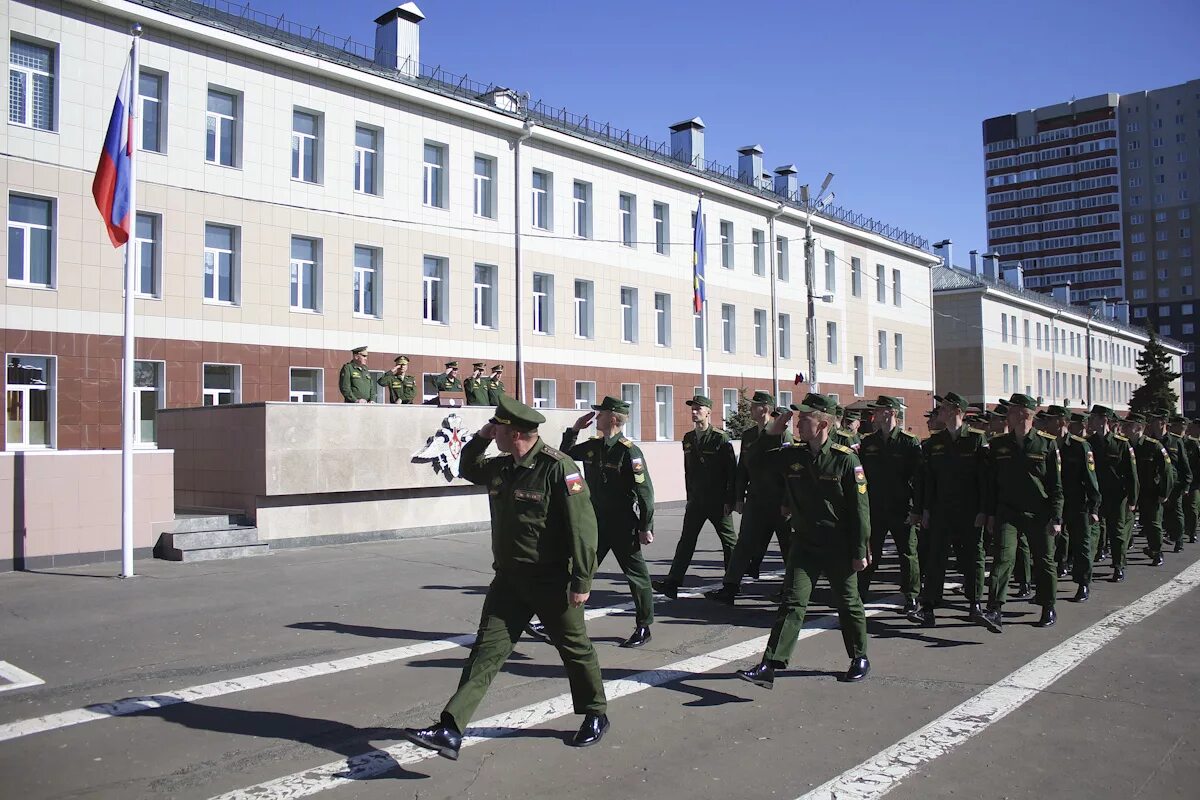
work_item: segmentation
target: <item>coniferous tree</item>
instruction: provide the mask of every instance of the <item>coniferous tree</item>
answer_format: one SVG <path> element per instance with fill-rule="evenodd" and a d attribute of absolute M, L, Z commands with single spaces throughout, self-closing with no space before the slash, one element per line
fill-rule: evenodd
<path fill-rule="evenodd" d="M 738 390 L 738 404 L 737 411 L 724 421 L 725 430 L 731 439 L 739 439 L 744 431 L 754 426 L 749 409 L 750 404 L 747 395 L 748 390 L 745 386 Z"/>
<path fill-rule="evenodd" d="M 1160 408 L 1173 409 L 1177 408 L 1179 398 L 1170 384 L 1181 377 L 1181 373 L 1172 371 L 1170 355 L 1162 344 L 1153 328 L 1148 326 L 1149 341 L 1136 360 L 1136 369 L 1144 382 L 1133 391 L 1130 403 L 1130 410 L 1144 413 Z"/>

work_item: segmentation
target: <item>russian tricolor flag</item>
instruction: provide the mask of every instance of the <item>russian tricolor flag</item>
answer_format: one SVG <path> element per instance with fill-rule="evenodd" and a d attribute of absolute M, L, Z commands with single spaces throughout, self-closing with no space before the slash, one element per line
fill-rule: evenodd
<path fill-rule="evenodd" d="M 93 183 L 92 192 L 114 247 L 119 247 L 128 241 L 131 230 L 131 173 L 134 148 L 133 135 L 135 93 L 131 66 L 134 55 L 131 48 L 130 57 L 124 69 Z"/>

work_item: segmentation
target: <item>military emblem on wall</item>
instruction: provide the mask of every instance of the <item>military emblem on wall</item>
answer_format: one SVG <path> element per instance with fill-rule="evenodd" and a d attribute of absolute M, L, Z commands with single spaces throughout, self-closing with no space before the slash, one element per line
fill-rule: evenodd
<path fill-rule="evenodd" d="M 463 428 L 461 416 L 452 413 L 443 419 L 442 427 L 429 437 L 425 446 L 411 457 L 414 463 L 427 463 L 448 482 L 459 476 L 459 465 L 462 448 L 474 435 Z"/>

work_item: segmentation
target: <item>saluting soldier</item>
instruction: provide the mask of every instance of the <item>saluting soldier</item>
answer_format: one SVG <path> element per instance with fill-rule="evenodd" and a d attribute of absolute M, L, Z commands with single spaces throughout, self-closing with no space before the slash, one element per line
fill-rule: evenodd
<path fill-rule="evenodd" d="M 463 391 L 463 386 L 461 381 L 458 376 L 459 365 L 457 360 L 445 362 L 445 371 L 433 379 L 434 386 L 440 394 L 459 393 Z"/>
<path fill-rule="evenodd" d="M 502 379 L 504 370 L 504 366 L 501 364 L 492 365 L 492 373 L 488 380 L 487 386 L 488 390 L 488 400 L 490 405 L 495 405 L 499 403 L 500 399 L 505 394 L 505 386 Z"/>
<path fill-rule="evenodd" d="M 379 377 L 377 383 L 389 390 L 389 403 L 396 404 L 412 404 L 416 398 L 417 387 L 415 378 L 407 373 L 409 362 L 408 356 L 400 355 L 394 359 L 395 366 L 390 370 Z"/>
<path fill-rule="evenodd" d="M 914 515 L 914 485 L 922 468 L 920 443 L 916 436 L 903 430 L 898 420 L 904 406 L 897 397 L 882 395 L 870 406 L 875 431 L 864 437 L 858 450 L 858 455 L 871 486 L 870 497 L 871 534 L 870 541 L 871 565 L 857 574 L 860 598 L 866 600 L 873 575 L 882 558 L 885 538 L 890 535 L 897 549 L 900 573 L 900 588 L 905 599 L 904 614 L 912 614 L 918 611 L 917 596 L 920 590 L 920 572 L 914 528 L 919 519 Z"/>
<path fill-rule="evenodd" d="M 351 360 L 342 366 L 339 375 L 339 389 L 346 403 L 369 403 L 374 402 L 374 382 L 367 367 L 367 359 L 369 355 L 369 349 L 366 345 L 352 349 Z"/>
<path fill-rule="evenodd" d="M 1114 582 L 1123 581 L 1135 509 L 1140 488 L 1135 451 L 1128 439 L 1113 429 L 1118 417 L 1110 407 L 1093 404 L 1088 417 L 1088 440 L 1093 452 L 1101 498 L 1101 531 L 1106 538 L 1112 561 L 1113 571 L 1110 579 Z"/>
<path fill-rule="evenodd" d="M 486 365 L 484 362 L 474 362 L 472 375 L 463 382 L 463 388 L 466 405 L 484 406 L 489 405 L 489 395 L 488 380 L 482 376 Z"/>
<path fill-rule="evenodd" d="M 648 569 L 640 548 L 653 542 L 654 491 L 643 453 L 635 443 L 621 434 L 631 408 L 628 402 L 607 395 L 600 404 L 591 406 L 594 412 L 582 415 L 563 435 L 560 449 L 576 460 L 583 463 L 598 526 L 597 569 L 611 549 L 627 579 L 635 605 L 635 631 L 620 646 L 624 648 L 639 648 L 652 638 L 650 628 L 654 620 L 653 596 Z M 592 423 L 594 418 L 598 435 L 577 445 L 578 434 Z"/>
<path fill-rule="evenodd" d="M 1009 578 L 1013 568 L 1019 534 L 1024 533 L 1031 547 L 1036 589 L 1035 603 L 1043 607 L 1036 627 L 1051 627 L 1056 621 L 1057 573 L 1054 562 L 1054 538 L 1062 533 L 1063 495 L 1061 465 L 1056 439 L 1053 435 L 1033 429 L 1037 401 L 1024 393 L 1013 393 L 1009 399 L 1007 409 L 1009 433 L 995 438 L 990 444 L 988 477 L 985 499 L 989 527 L 995 532 L 988 606 L 981 618 L 982 624 L 994 633 L 1002 632 L 1001 614 Z"/>
<path fill-rule="evenodd" d="M 711 426 L 712 401 L 704 395 L 696 395 L 685 403 L 690 407 L 694 428 L 684 435 L 683 442 L 686 501 L 681 533 L 668 576 L 652 582 L 653 589 L 674 600 L 684 579 L 694 553 L 700 531 L 706 521 L 713 524 L 722 546 L 723 566 L 727 568 L 737 539 L 732 523 L 736 458 L 726 432 Z"/>
<path fill-rule="evenodd" d="M 1192 486 L 1184 498 L 1184 506 L 1185 520 L 1184 533 L 1190 543 L 1197 542 L 1198 526 L 1200 522 L 1200 417 L 1189 421 L 1180 416 L 1177 423 L 1181 429 L 1186 422 L 1189 462 L 1192 467 Z"/>
<path fill-rule="evenodd" d="M 460 475 L 470 482 L 488 487 L 495 575 L 485 598 L 478 632 L 454 695 L 442 711 L 440 723 L 424 729 L 403 729 L 406 740 L 450 759 L 457 759 L 463 733 L 490 685 L 533 615 L 537 614 L 566 667 L 575 712 L 585 717 L 571 744 L 583 747 L 598 743 L 609 726 L 604 688 L 595 650 L 585 628 L 583 607 L 589 596 L 596 565 L 597 524 L 587 484 L 570 457 L 546 445 L 537 432 L 546 417 L 511 397 L 504 397 L 491 418 L 462 449 Z M 484 455 L 493 438 L 501 455 L 490 459 Z"/>
<path fill-rule="evenodd" d="M 1100 496 L 1094 456 L 1090 445 L 1084 437 L 1068 432 L 1070 412 L 1061 406 L 1051 405 L 1045 410 L 1043 430 L 1056 437 L 1060 457 L 1064 501 L 1063 516 L 1065 536 L 1056 537 L 1056 559 L 1060 579 L 1069 566 L 1072 577 L 1077 586 L 1074 602 L 1086 602 L 1089 597 L 1092 568 L 1092 550 L 1095 527 L 1099 522 Z"/>
<path fill-rule="evenodd" d="M 772 689 L 776 670 L 786 668 L 797 641 L 813 588 L 822 575 L 828 579 L 850 665 L 842 680 L 851 682 L 863 680 L 869 673 L 865 614 L 855 575 L 869 565 L 870 509 L 865 471 L 853 451 L 829 437 L 835 422 L 835 400 L 825 395 L 808 393 L 802 404 L 790 406 L 797 413 L 794 432 L 798 441 L 769 452 L 766 457 L 782 481 L 787 513 L 793 530 L 780 606 L 762 659 L 755 667 L 735 672 L 739 678 Z M 793 415 L 789 413 L 772 422 L 767 430 L 780 434 Z"/>
<path fill-rule="evenodd" d="M 988 444 L 983 430 L 965 425 L 964 416 L 969 403 L 956 392 L 949 392 L 944 396 L 935 396 L 936 409 L 945 428 L 931 437 L 925 468 L 923 525 L 930 530 L 930 560 L 919 613 L 909 615 L 909 620 L 928 627 L 935 626 L 935 609 L 942 602 L 947 564 L 952 550 L 964 579 L 963 592 L 970 605 L 970 616 L 975 620 L 981 613 L 980 600 L 984 584 L 983 528 L 985 521 L 983 491 L 986 478 L 986 456 Z"/>
<path fill-rule="evenodd" d="M 1168 430 L 1167 421 L 1172 415 L 1169 410 L 1159 409 L 1148 414 L 1148 435 L 1161 441 L 1175 472 L 1173 488 L 1163 508 L 1164 539 L 1174 545 L 1174 552 L 1182 552 L 1184 521 L 1183 498 L 1193 484 L 1193 472 L 1200 469 L 1200 464 L 1193 464 L 1188 456 L 1188 450 L 1185 440 L 1179 435 Z"/>
<path fill-rule="evenodd" d="M 1160 441 L 1146 435 L 1147 416 L 1138 412 L 1128 412 L 1124 422 L 1124 430 L 1136 456 L 1139 490 L 1136 505 L 1141 533 L 1147 538 L 1147 546 L 1142 550 L 1151 560 L 1153 566 L 1160 566 L 1164 563 L 1162 555 L 1163 526 L 1163 507 L 1167 502 L 1174 487 L 1174 473 L 1168 453 Z"/>
<path fill-rule="evenodd" d="M 707 598 L 732 606 L 739 592 L 742 578 L 747 574 L 757 580 L 761 561 L 772 536 L 776 536 L 782 557 L 786 560 L 789 532 L 781 514 L 781 493 L 777 480 L 768 472 L 769 466 L 764 457 L 766 453 L 793 439 L 787 429 L 777 434 L 767 432 L 767 425 L 772 416 L 774 396 L 765 391 L 756 391 L 750 401 L 750 415 L 755 424 L 743 432 L 735 477 L 734 510 L 742 515 L 736 543 L 724 575 L 722 588 L 704 593 Z"/>

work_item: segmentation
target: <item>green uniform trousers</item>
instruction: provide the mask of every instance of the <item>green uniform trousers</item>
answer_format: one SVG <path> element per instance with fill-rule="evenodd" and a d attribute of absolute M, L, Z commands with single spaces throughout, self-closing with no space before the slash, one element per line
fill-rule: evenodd
<path fill-rule="evenodd" d="M 1012 578 L 1019 584 L 1029 584 L 1031 580 L 1031 570 L 1032 562 L 1030 545 L 1024 533 L 1018 535 L 1017 545 L 1012 572 Z"/>
<path fill-rule="evenodd" d="M 951 552 L 955 554 L 956 564 L 964 579 L 963 593 L 969 602 L 979 602 L 983 593 L 985 560 L 983 542 L 983 529 L 974 526 L 975 511 L 956 514 L 950 512 L 933 514 L 930 526 L 930 552 L 925 584 L 922 594 L 922 607 L 929 609 L 935 608 L 942 602 L 948 562 Z"/>
<path fill-rule="evenodd" d="M 991 580 L 988 607 L 996 610 L 1002 606 L 1007 594 L 1007 586 L 1013 571 L 1019 538 L 1022 534 L 1027 538 L 1031 550 L 1032 576 L 1036 586 L 1035 603 L 1048 608 L 1054 608 L 1057 589 L 1057 572 L 1054 559 L 1055 547 L 1053 533 L 1046 531 L 1050 520 L 1044 516 L 1002 509 L 996 516 L 992 559 Z"/>
<path fill-rule="evenodd" d="M 699 534 L 705 522 L 712 522 L 722 546 L 723 568 L 727 570 L 737 538 L 732 522 L 732 516 L 725 514 L 721 502 L 703 501 L 689 501 L 685 507 L 681 535 L 673 559 L 668 578 L 674 585 L 682 585 L 696 548 Z"/>
<path fill-rule="evenodd" d="M 612 522 L 598 515 L 598 538 L 596 562 L 597 570 L 610 551 L 614 554 L 630 588 L 635 608 L 636 624 L 648 626 L 654 622 L 653 595 L 648 568 L 641 551 L 641 546 L 637 534 L 637 520 L 633 518 L 620 522 Z"/>
<path fill-rule="evenodd" d="M 917 553 L 917 539 L 914 527 L 907 522 L 907 512 L 898 516 L 872 515 L 870 543 L 871 564 L 857 575 L 858 586 L 860 598 L 865 598 L 874 575 L 882 559 L 885 539 L 890 535 L 896 547 L 899 561 L 899 582 L 901 591 L 906 599 L 915 599 L 920 590 L 920 568 Z"/>
<path fill-rule="evenodd" d="M 851 658 L 866 657 L 867 637 L 864 606 L 858 592 L 857 577 L 851 567 L 851 558 L 845 547 L 837 547 L 832 550 L 807 548 L 795 541 L 789 551 L 783 587 L 783 596 L 764 656 L 764 660 L 781 662 L 786 665 L 793 651 L 803 624 L 808 603 L 815 585 L 823 574 L 829 581 L 847 655 Z"/>
<path fill-rule="evenodd" d="M 1198 520 L 1200 520 L 1200 490 L 1194 490 L 1184 495 L 1184 517 L 1185 517 L 1183 534 L 1192 542 L 1196 541 L 1198 530 Z M 1200 470 L 1200 464 L 1196 467 Z"/>
<path fill-rule="evenodd" d="M 513 649 L 527 624 L 536 613 L 562 659 L 570 685 L 575 714 L 606 713 L 606 698 L 597 656 L 585 627 L 583 607 L 573 608 L 568 604 L 567 577 L 565 573 L 559 578 L 535 578 L 497 574 L 489 588 L 485 598 L 477 636 L 462 672 L 457 690 L 442 712 L 442 721 L 464 732 L 492 681 Z"/>
<path fill-rule="evenodd" d="M 1141 533 L 1146 537 L 1148 549 L 1154 554 L 1161 553 L 1164 533 L 1163 523 L 1165 506 L 1158 497 L 1139 498 L 1138 512 L 1138 519 Z"/>
<path fill-rule="evenodd" d="M 744 504 L 736 542 L 729 558 L 723 581 L 723 585 L 737 588 L 748 571 L 758 572 L 773 534 L 777 539 L 782 557 L 786 563 L 787 552 L 790 540 L 790 525 L 781 517 L 779 500 L 767 501 L 748 499 Z"/>
<path fill-rule="evenodd" d="M 1103 503 L 1101 509 L 1102 533 L 1106 540 L 1107 546 L 1111 555 L 1111 563 L 1114 568 L 1124 569 L 1126 565 L 1127 553 L 1131 539 L 1133 522 L 1133 515 L 1129 510 L 1127 501 L 1121 500 L 1118 504 Z"/>
<path fill-rule="evenodd" d="M 1165 538 L 1172 542 L 1180 541 L 1184 534 L 1185 525 L 1184 506 L 1184 491 L 1177 490 L 1170 495 L 1167 502 L 1163 507 L 1163 525 Z"/>
<path fill-rule="evenodd" d="M 1092 523 L 1090 514 L 1082 510 L 1069 509 L 1064 511 L 1063 524 L 1065 536 L 1056 537 L 1056 546 L 1066 539 L 1067 558 L 1059 564 L 1070 567 L 1072 578 L 1075 583 L 1081 585 L 1090 585 L 1092 578 L 1092 567 L 1099 527 L 1099 523 Z"/>

